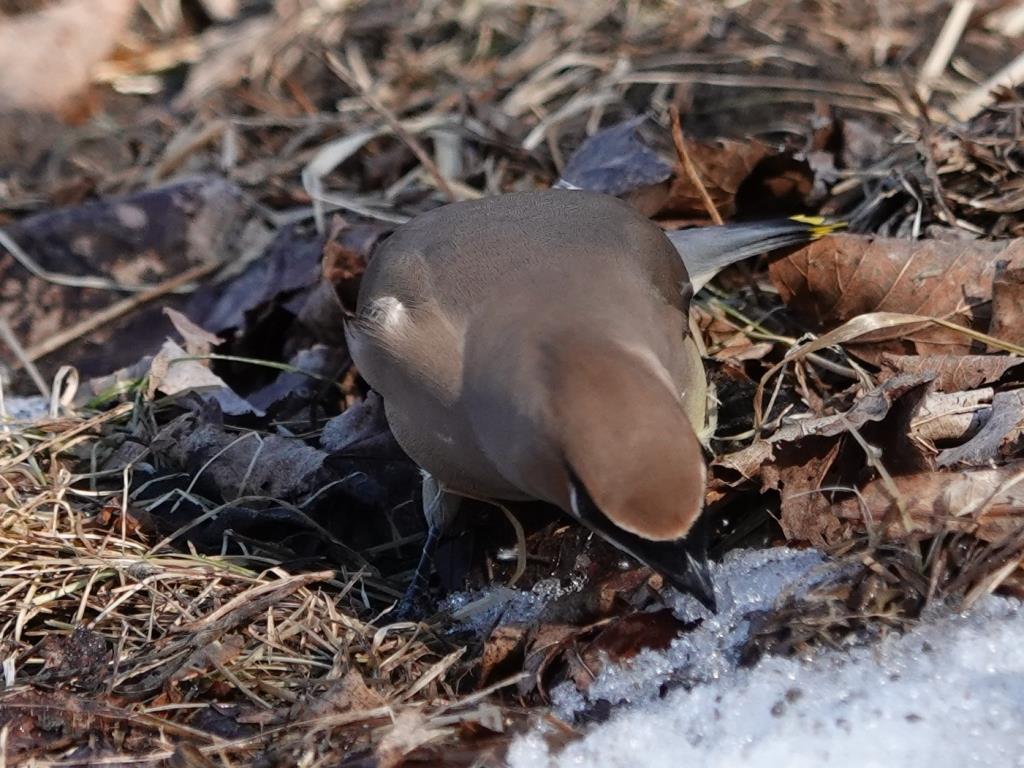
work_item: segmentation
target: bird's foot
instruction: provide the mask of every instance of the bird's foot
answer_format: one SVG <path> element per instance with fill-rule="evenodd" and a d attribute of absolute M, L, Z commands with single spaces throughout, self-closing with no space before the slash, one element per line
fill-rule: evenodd
<path fill-rule="evenodd" d="M 422 622 L 434 613 L 435 607 L 425 584 L 417 584 L 418 579 L 413 580 L 391 613 L 391 617 L 397 622 Z"/>

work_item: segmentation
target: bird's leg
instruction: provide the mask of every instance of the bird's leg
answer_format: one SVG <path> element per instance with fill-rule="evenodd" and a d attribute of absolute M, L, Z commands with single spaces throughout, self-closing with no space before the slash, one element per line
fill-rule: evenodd
<path fill-rule="evenodd" d="M 424 514 L 427 524 L 427 533 L 422 552 L 412 579 L 399 603 L 395 612 L 396 618 L 413 619 L 421 617 L 429 612 L 429 581 L 434 565 L 434 555 L 440 538 L 449 528 L 457 516 L 462 497 L 443 489 L 432 475 L 424 473 L 422 484 L 422 501 Z"/>

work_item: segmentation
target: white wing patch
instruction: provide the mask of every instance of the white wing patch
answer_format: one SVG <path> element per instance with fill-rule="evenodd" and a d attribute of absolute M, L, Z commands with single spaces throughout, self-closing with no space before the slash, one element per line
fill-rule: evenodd
<path fill-rule="evenodd" d="M 399 335 L 407 323 L 408 313 L 404 303 L 392 296 L 383 296 L 373 300 L 365 310 L 365 319 L 367 323 L 385 335 Z"/>
<path fill-rule="evenodd" d="M 453 320 L 439 310 L 435 302 L 404 304 L 397 296 L 384 295 L 367 302 L 361 309 L 356 329 L 357 343 L 366 346 L 361 355 L 365 358 L 364 369 L 379 368 L 379 379 L 393 378 L 407 382 L 406 386 L 422 389 L 449 406 L 457 401 L 461 389 L 464 336 L 464 322 Z M 387 381 L 368 379 L 371 385 L 382 391 L 392 388 Z"/>

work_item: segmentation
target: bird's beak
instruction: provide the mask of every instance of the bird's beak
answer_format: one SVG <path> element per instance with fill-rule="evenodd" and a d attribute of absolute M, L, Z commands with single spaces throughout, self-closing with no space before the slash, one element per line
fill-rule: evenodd
<path fill-rule="evenodd" d="M 700 603 L 713 612 L 717 612 L 716 599 L 707 556 L 707 533 L 704 520 L 700 517 L 686 537 L 670 541 L 657 541 L 644 538 L 616 526 L 598 509 L 582 484 L 570 469 L 569 472 L 573 490 L 573 511 L 579 520 L 614 545 L 631 555 L 663 576 L 670 585 L 682 592 L 693 595 Z"/>
<path fill-rule="evenodd" d="M 706 537 L 702 530 L 694 529 L 686 538 L 670 542 L 646 542 L 638 537 L 632 538 L 630 552 L 639 559 L 661 574 L 671 586 L 680 591 L 694 596 L 698 601 L 712 612 L 717 612 L 717 604 L 707 556 Z"/>
<path fill-rule="evenodd" d="M 670 581 L 676 588 L 693 595 L 698 601 L 712 612 L 717 612 L 717 604 L 706 553 L 702 557 L 698 558 L 687 552 L 685 556 L 686 565 L 685 572 L 678 577 L 674 574 L 668 576 Z"/>

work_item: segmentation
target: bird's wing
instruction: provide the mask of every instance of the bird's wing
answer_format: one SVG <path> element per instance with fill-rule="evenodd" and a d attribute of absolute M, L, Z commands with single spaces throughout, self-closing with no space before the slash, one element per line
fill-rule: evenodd
<path fill-rule="evenodd" d="M 444 311 L 434 296 L 429 265 L 417 254 L 409 251 L 383 249 L 372 261 L 363 278 L 356 315 L 345 326 L 351 353 L 358 369 L 387 400 L 400 401 L 408 387 L 423 388 L 440 402 L 451 403 L 456 399 L 461 385 L 464 332 L 461 321 Z"/>

